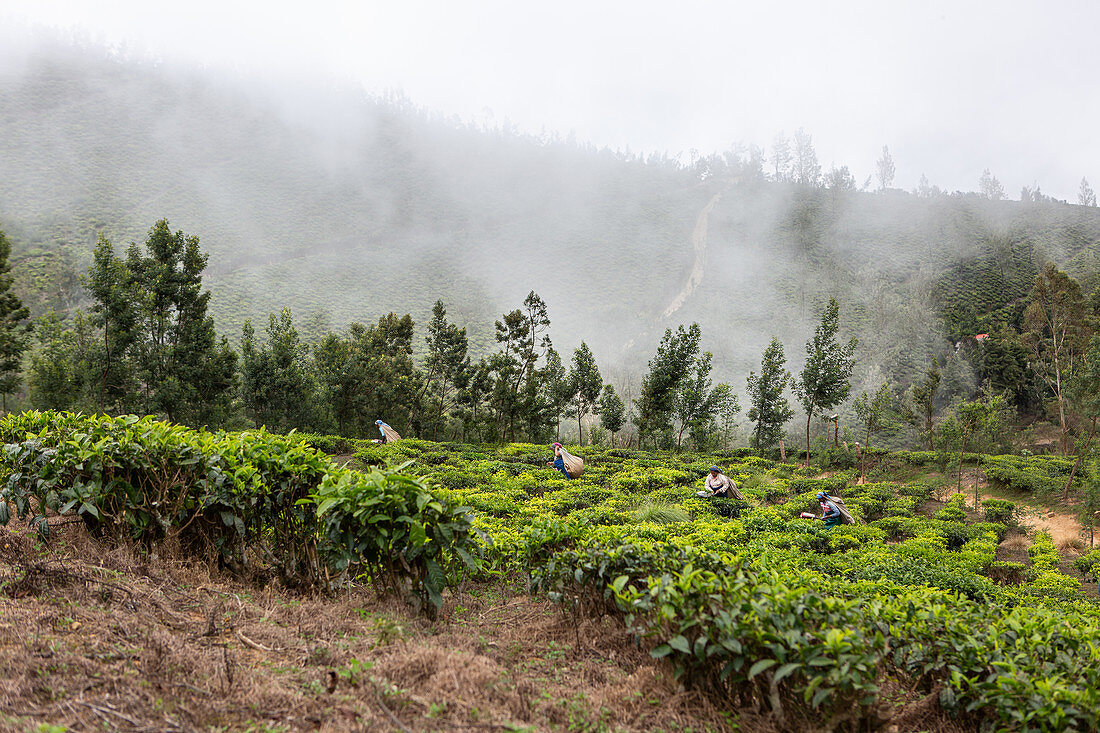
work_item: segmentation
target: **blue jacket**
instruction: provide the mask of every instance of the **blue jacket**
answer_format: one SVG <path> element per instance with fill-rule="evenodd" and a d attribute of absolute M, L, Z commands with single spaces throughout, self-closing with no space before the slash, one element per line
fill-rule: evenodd
<path fill-rule="evenodd" d="M 554 468 L 562 472 L 564 476 L 568 479 L 573 479 L 567 472 L 565 467 L 563 458 L 560 455 L 555 457 L 553 464 Z"/>
<path fill-rule="evenodd" d="M 825 522 L 826 528 L 831 528 L 843 523 L 843 516 L 836 504 L 829 499 L 819 500 L 823 513 L 822 518 Z"/>

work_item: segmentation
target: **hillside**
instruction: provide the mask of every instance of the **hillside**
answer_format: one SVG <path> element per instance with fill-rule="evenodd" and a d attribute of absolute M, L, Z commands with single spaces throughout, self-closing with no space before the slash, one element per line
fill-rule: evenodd
<path fill-rule="evenodd" d="M 921 199 L 900 191 L 881 194 L 815 189 L 770 182 L 733 155 L 707 168 L 613 153 L 553 137 L 536 140 L 503 130 L 479 130 L 415 109 L 400 99 L 377 99 L 335 88 L 273 90 L 262 85 L 108 57 L 101 50 L 56 44 L 0 66 L 0 223 L 14 243 L 13 261 L 21 295 L 36 313 L 73 308 L 83 298 L 77 279 L 86 270 L 96 235 L 103 234 L 120 246 L 142 239 L 157 218 L 200 238 L 211 259 L 205 279 L 218 329 L 236 339 L 245 318 L 262 323 L 268 313 L 289 306 L 307 336 L 395 311 L 424 322 L 437 297 L 469 331 L 476 350 L 490 349 L 493 320 L 535 289 L 549 304 L 555 342 L 563 351 L 587 340 L 603 364 L 638 374 L 666 326 L 697 320 L 716 359 L 716 376 L 740 386 L 773 333 L 783 339 L 794 364 L 828 296 L 840 299 L 844 329 L 860 339 L 865 382 L 886 374 L 902 384 L 954 339 L 987 326 L 983 316 L 1019 299 L 1044 259 L 1053 258 L 1091 287 L 1097 276 L 1100 210 L 1055 203 L 991 202 L 970 194 Z"/>
<path fill-rule="evenodd" d="M 477 446 L 403 439 L 384 445 L 332 436 L 278 436 L 255 431 L 214 435 L 152 420 L 29 412 L 0 419 L 7 482 L 0 491 L 0 660 L 11 672 L 0 684 L 0 727 L 22 730 L 43 723 L 76 727 L 251 730 L 350 730 L 379 725 L 401 729 L 806 731 L 1031 729 L 1092 730 L 1099 721 L 1096 578 L 1100 549 L 1085 554 L 1078 534 L 1057 540 L 1047 527 L 1020 524 L 1063 480 L 1072 462 L 1052 457 L 986 456 L 964 486 L 1020 495 L 971 506 L 934 464 L 934 453 L 874 451 L 862 481 L 846 455 L 827 466 L 800 466 L 730 451 L 702 455 L 587 448 L 584 475 L 570 481 L 544 463 L 546 449 L 532 445 Z M 809 518 L 820 491 L 842 497 L 855 522 L 830 528 Z M 697 488 L 714 462 L 739 484 L 744 499 L 698 497 Z M 180 494 L 171 511 L 160 505 L 166 489 Z"/>

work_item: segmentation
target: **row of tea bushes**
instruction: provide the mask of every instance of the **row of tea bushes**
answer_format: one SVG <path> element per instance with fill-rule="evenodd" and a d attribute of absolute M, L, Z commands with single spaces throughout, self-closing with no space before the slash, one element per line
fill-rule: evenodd
<path fill-rule="evenodd" d="M 1100 632 L 1100 614 L 1039 607 L 1011 606 L 985 598 L 977 602 L 943 591 L 887 582 L 848 581 L 812 573 L 774 569 L 762 572 L 735 558 L 665 546 L 646 551 L 629 545 L 594 546 L 555 554 L 536 573 L 536 586 L 583 612 L 618 612 L 639 638 L 647 642 L 653 656 L 671 659 L 684 683 L 769 708 L 778 719 L 817 717 L 826 730 L 847 719 L 871 718 L 886 680 L 904 678 L 925 692 L 940 687 L 939 701 L 946 709 L 978 716 L 989 729 L 1094 731 L 1100 722 L 1100 648 L 1094 642 Z"/>
<path fill-rule="evenodd" d="M 340 468 L 297 436 L 273 435 L 263 431 L 209 433 L 148 418 L 95 416 L 49 412 L 31 412 L 0 419 L 5 480 L 0 491 L 0 523 L 6 524 L 12 516 L 29 520 L 47 540 L 50 536 L 46 513 L 79 516 L 95 534 L 130 538 L 149 545 L 169 539 L 192 556 L 214 558 L 233 568 L 273 564 L 287 583 L 320 586 L 362 572 L 393 587 L 403 586 L 437 608 L 449 573 L 476 566 L 481 543 L 475 539 L 468 509 L 401 470 L 376 468 L 366 473 Z"/>

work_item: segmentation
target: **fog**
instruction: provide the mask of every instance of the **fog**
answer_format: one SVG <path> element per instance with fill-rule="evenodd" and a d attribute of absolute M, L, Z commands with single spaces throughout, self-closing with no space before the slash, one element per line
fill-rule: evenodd
<path fill-rule="evenodd" d="M 1054 197 L 1073 200 L 1081 176 L 1100 178 L 1100 146 L 1090 121 L 1100 118 L 1100 95 L 1095 94 L 1095 69 L 1100 67 L 1100 50 L 1094 42 L 1100 7 L 1086 0 L 1044 4 L 1023 1 L 898 3 L 850 2 L 712 3 L 584 3 L 571 0 L 546 7 L 495 0 L 468 2 L 347 3 L 324 0 L 310 4 L 194 1 L 150 3 L 122 0 L 91 4 L 71 0 L 7 0 L 8 21 L 73 30 L 136 54 L 296 82 L 335 79 L 375 94 L 397 89 L 419 106 L 481 124 L 511 123 L 527 133 L 555 132 L 616 149 L 689 157 L 691 151 L 719 151 L 738 141 L 766 146 L 776 131 L 803 128 L 814 134 L 822 164 L 849 165 L 859 180 L 870 174 L 882 145 L 889 145 L 898 164 L 897 186 L 912 189 L 922 174 L 946 190 L 971 190 L 982 171 L 990 167 L 1011 194 L 1037 184 Z"/>
<path fill-rule="evenodd" d="M 1073 202 L 1084 169 L 1100 160 L 1083 132 L 1094 97 L 1082 87 L 1083 67 L 1053 78 L 1042 64 L 1009 66 L 1020 94 L 1006 102 L 1006 66 L 976 64 L 1005 54 L 1025 17 L 1006 12 L 996 39 L 971 8 L 885 17 L 880 9 L 850 7 L 831 20 L 812 7 L 787 26 L 770 10 L 729 18 L 720 35 L 703 6 L 687 6 L 677 18 L 640 13 L 621 16 L 603 5 L 582 23 L 571 7 L 521 23 L 515 7 L 490 7 L 459 17 L 453 8 L 415 24 L 392 8 L 325 25 L 326 4 L 294 25 L 236 11 L 206 27 L 201 13 L 165 16 L 156 34 L 140 33 L 152 12 L 111 3 L 101 15 L 67 15 L 62 3 L 44 3 L 37 21 L 86 25 L 82 31 L 7 26 L 12 42 L 0 44 L 0 172 L 0 223 L 13 239 L 16 268 L 42 267 L 72 281 L 86 269 L 97 234 L 125 247 L 160 217 L 200 239 L 211 256 L 206 278 L 219 331 L 236 338 L 246 317 L 262 325 L 268 314 L 289 306 L 305 335 L 408 311 L 423 325 L 437 297 L 470 332 L 475 353 L 492 350 L 492 322 L 534 290 L 548 303 L 555 345 L 566 359 L 583 338 L 618 385 L 636 384 L 665 329 L 697 320 L 715 360 L 715 377 L 740 392 L 771 336 L 781 337 L 793 370 L 829 296 L 841 301 L 843 333 L 860 338 L 855 390 L 908 383 L 932 358 L 953 354 L 931 296 L 958 264 L 988 255 L 991 239 L 1026 241 L 1036 257 L 1071 258 L 1082 207 L 1051 204 L 1036 208 L 946 192 L 975 190 L 981 169 L 992 168 L 1014 200 L 1014 180 Z M 764 164 L 778 133 L 809 133 L 821 172 L 847 165 L 855 178 L 844 185 L 802 187 Z M 899 171 L 889 190 L 866 184 L 886 143 Z M 79 304 L 40 292 L 23 291 L 37 313 Z M 922 172 L 943 192 L 932 197 L 910 194 Z M 941 28 L 912 59 L 913 30 Z M 1087 60 L 1064 43 L 1051 57 L 1060 63 Z M 359 22 L 372 28 L 354 44 L 346 36 Z M 1081 118 L 1054 109 L 1074 96 Z M 245 38 L 236 33 L 251 18 L 258 31 Z M 1035 20 L 1036 40 L 1051 20 Z M 834 19 L 852 23 L 825 34 Z"/>

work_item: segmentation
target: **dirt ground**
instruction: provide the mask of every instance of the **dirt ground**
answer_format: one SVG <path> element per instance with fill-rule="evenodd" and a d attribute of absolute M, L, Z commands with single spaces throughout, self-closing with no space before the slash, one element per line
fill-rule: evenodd
<path fill-rule="evenodd" d="M 98 542 L 77 525 L 58 526 L 49 552 L 26 528 L 0 527 L 0 731 L 118 730 L 123 731 L 466 731 L 772 731 L 780 728 L 760 709 L 736 709 L 718 697 L 682 688 L 666 663 L 652 659 L 614 619 L 572 619 L 547 600 L 528 596 L 519 578 L 504 584 L 471 584 L 448 596 L 439 617 L 431 621 L 402 602 L 359 589 L 333 597 L 305 596 L 272 585 L 224 576 L 204 565 Z M 873 726 L 882 731 L 928 730 L 950 733 L 967 729 L 919 694 L 903 688 L 883 691 L 891 712 Z M 818 720 L 788 720 L 782 729 L 797 733 L 819 729 Z"/>
<path fill-rule="evenodd" d="M 310 597 L 223 577 L 203 566 L 100 545 L 77 526 L 60 528 L 53 553 L 46 554 L 32 535 L 0 528 L 0 714 L 0 731 L 31 731 L 50 724 L 76 730 L 509 730 L 730 730 L 733 717 L 700 694 L 682 690 L 665 666 L 637 647 L 618 621 L 570 620 L 548 601 L 531 598 L 515 587 L 480 584 L 450 595 L 438 619 L 432 622 L 403 602 L 359 590 L 334 597 Z M 739 731 L 771 729 L 741 714 Z"/>

